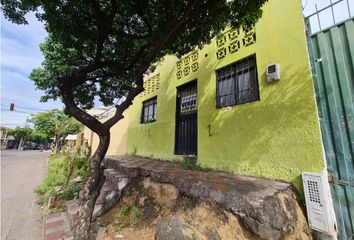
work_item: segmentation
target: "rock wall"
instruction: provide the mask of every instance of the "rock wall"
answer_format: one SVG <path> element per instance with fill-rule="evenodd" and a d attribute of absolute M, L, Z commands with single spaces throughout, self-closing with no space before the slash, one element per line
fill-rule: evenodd
<path fill-rule="evenodd" d="M 129 234 L 124 234 L 124 239 L 134 239 L 142 230 L 141 234 L 145 236 L 145 239 L 168 240 L 238 240 L 277 239 L 297 239 L 302 240 L 311 239 L 310 231 L 302 210 L 296 201 L 296 197 L 289 189 L 275 193 L 262 201 L 255 201 L 248 211 L 234 211 L 212 201 L 202 200 L 192 196 L 189 196 L 182 192 L 173 184 L 157 182 L 150 177 L 135 176 L 122 192 L 122 195 L 114 211 L 119 211 L 119 208 L 127 205 L 136 207 L 139 211 L 139 220 L 136 226 L 134 226 L 134 236 L 129 238 Z M 111 219 L 107 220 L 107 216 L 116 216 L 119 214 L 111 214 L 109 213 L 97 219 L 98 221 L 106 224 L 105 228 L 112 229 L 109 231 L 114 237 L 114 230 L 118 227 L 113 225 L 121 220 Z M 151 235 L 144 233 L 148 231 Z"/>

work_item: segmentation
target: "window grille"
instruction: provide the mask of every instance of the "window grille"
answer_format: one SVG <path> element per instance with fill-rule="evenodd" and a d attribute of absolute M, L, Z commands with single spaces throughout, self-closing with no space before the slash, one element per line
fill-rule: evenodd
<path fill-rule="evenodd" d="M 141 123 L 147 123 L 156 121 L 157 103 L 157 97 L 154 97 L 143 102 L 142 112 L 141 117 Z"/>
<path fill-rule="evenodd" d="M 217 85 L 216 87 L 217 91 L 216 102 L 217 108 L 220 108 L 235 105 L 242 104 L 259 100 L 259 95 L 257 74 L 256 63 L 256 59 L 255 54 L 251 56 L 236 62 L 221 69 L 217 71 Z"/>
<path fill-rule="evenodd" d="M 186 90 L 180 94 L 180 114 L 183 115 L 195 112 L 197 109 L 197 97 L 196 88 L 192 88 L 187 90 Z"/>

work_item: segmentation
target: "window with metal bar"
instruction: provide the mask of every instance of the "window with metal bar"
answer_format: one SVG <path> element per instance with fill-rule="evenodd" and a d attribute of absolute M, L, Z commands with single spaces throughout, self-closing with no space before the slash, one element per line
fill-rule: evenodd
<path fill-rule="evenodd" d="M 238 61 L 219 70 L 217 70 L 216 103 L 217 108 L 221 108 L 234 105 L 242 104 L 259 100 L 259 94 L 257 74 L 256 63 L 256 58 L 255 54 L 248 57 Z"/>
<path fill-rule="evenodd" d="M 147 100 L 143 102 L 141 117 L 141 123 L 147 123 L 156 121 L 157 100 L 157 97 L 153 97 L 153 98 Z"/>

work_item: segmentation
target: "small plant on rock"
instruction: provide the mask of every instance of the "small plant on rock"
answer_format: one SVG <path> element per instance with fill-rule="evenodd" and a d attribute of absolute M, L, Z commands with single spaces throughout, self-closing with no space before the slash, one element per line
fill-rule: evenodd
<path fill-rule="evenodd" d="M 123 205 L 120 209 L 118 215 L 118 221 L 119 219 L 118 226 L 118 231 L 122 229 L 131 225 L 133 225 L 133 226 L 137 224 L 137 222 L 139 214 L 139 210 L 137 207 L 128 205 Z"/>

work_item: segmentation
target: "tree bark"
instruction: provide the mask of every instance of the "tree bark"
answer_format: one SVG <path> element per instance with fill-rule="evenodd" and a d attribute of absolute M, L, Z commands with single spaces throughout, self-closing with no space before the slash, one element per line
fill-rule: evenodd
<path fill-rule="evenodd" d="M 56 133 L 54 136 L 53 145 L 54 145 L 53 148 L 54 153 L 57 155 L 59 154 L 59 137 Z"/>
<path fill-rule="evenodd" d="M 74 240 L 85 240 L 89 239 L 91 221 L 95 203 L 98 196 L 99 196 L 100 190 L 105 180 L 105 176 L 103 174 L 103 168 L 101 167 L 101 163 L 108 149 L 110 141 L 110 134 L 109 129 L 103 133 L 99 134 L 99 144 L 97 149 L 93 155 L 90 160 L 89 171 L 89 178 L 84 187 L 81 191 L 79 197 L 80 201 L 79 206 L 79 215 L 78 220 L 75 224 L 74 229 Z"/>

